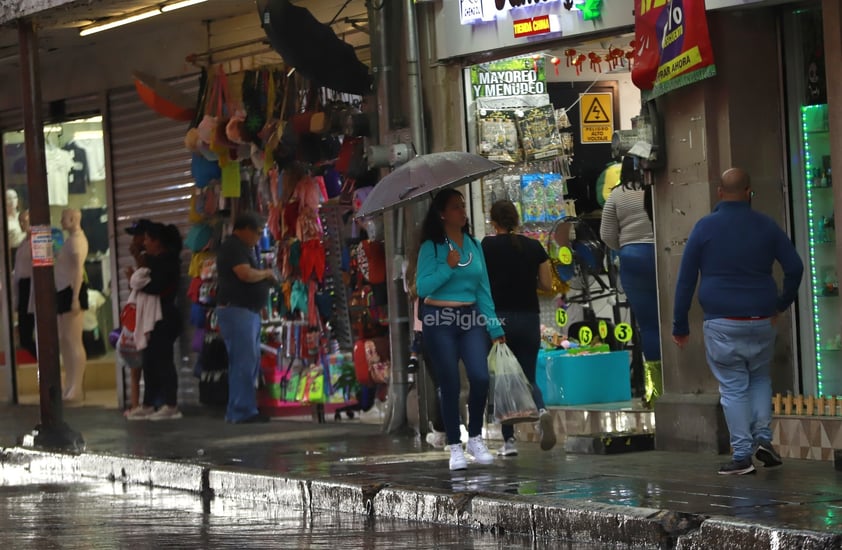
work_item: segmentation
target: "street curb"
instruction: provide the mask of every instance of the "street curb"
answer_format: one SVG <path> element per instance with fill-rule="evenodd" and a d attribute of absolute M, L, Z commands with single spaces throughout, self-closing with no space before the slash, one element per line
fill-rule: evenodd
<path fill-rule="evenodd" d="M 599 543 L 638 548 L 674 548 L 678 550 L 736 550 L 789 548 L 828 550 L 842 548 L 842 534 L 787 529 L 772 525 L 754 524 L 721 517 L 709 517 L 650 508 L 609 505 L 580 500 L 560 500 L 548 498 L 447 492 L 375 483 L 363 485 L 325 480 L 307 480 L 225 467 L 91 453 L 69 454 L 20 448 L 0 449 L 0 471 L 59 477 L 64 480 L 95 479 L 187 491 L 212 498 L 269 503 L 288 508 L 313 512 L 326 510 L 367 516 L 464 527 L 496 534 L 510 534 L 585 543 Z"/>

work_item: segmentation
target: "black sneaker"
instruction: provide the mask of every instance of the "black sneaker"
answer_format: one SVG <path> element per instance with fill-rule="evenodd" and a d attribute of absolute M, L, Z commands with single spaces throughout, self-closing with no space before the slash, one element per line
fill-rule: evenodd
<path fill-rule="evenodd" d="M 763 463 L 765 467 L 775 467 L 783 464 L 782 458 L 774 448 L 771 443 L 765 442 L 760 442 L 755 453 L 756 458 Z"/>
<path fill-rule="evenodd" d="M 721 466 L 718 472 L 721 475 L 743 475 L 757 473 L 750 457 L 746 459 L 738 461 L 733 460 Z"/>

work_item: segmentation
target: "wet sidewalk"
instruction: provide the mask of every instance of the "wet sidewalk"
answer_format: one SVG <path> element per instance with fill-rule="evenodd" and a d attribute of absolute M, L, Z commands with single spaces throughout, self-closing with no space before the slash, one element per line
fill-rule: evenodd
<path fill-rule="evenodd" d="M 79 456 L 34 452 L 14 447 L 17 438 L 38 423 L 37 407 L 0 407 L 0 446 L 7 447 L 0 458 L 0 472 L 20 470 L 72 479 L 90 477 L 200 492 L 222 499 L 274 502 L 305 510 L 333 510 L 380 518 L 423 521 L 502 533 L 512 533 L 570 541 L 595 542 L 654 548 L 828 548 L 842 548 L 842 472 L 834 471 L 832 463 L 790 460 L 781 468 L 764 470 L 753 476 L 717 476 L 716 467 L 725 457 L 682 453 L 648 452 L 609 456 L 565 454 L 562 448 L 542 453 L 535 444 L 520 444 L 521 456 L 498 460 L 490 466 L 470 465 L 466 472 L 449 472 L 447 453 L 431 448 L 416 438 L 383 435 L 379 427 L 350 421 L 319 423 L 277 420 L 263 425 L 230 425 L 203 410 L 188 411 L 183 420 L 164 422 L 127 422 L 114 410 L 87 408 L 67 409 L 65 419 L 85 436 L 87 451 Z"/>

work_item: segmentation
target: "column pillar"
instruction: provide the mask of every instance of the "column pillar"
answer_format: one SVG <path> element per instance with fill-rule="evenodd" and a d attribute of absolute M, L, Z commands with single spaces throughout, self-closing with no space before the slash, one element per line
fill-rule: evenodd
<path fill-rule="evenodd" d="M 71 430 L 63 420 L 62 398 L 58 341 L 56 295 L 52 263 L 33 267 L 33 290 L 35 297 L 38 349 L 39 390 L 40 396 L 40 422 L 30 437 L 24 437 L 24 443 L 40 447 L 81 450 L 85 447 L 81 435 Z M 24 134 L 31 223 L 33 230 L 40 226 L 50 229 L 51 224 L 48 198 L 47 177 L 43 128 L 42 103 L 37 35 L 32 20 L 19 20 L 18 25 L 24 123 Z"/>

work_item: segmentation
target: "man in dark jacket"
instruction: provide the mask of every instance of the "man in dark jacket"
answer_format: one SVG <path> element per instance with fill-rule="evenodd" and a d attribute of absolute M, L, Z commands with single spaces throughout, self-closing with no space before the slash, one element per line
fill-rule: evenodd
<path fill-rule="evenodd" d="M 783 464 L 771 441 L 771 387 L 770 368 L 774 352 L 776 318 L 794 302 L 802 276 L 803 264 L 789 238 L 772 219 L 751 209 L 751 192 L 749 174 L 738 168 L 732 168 L 723 173 L 718 193 L 721 200 L 712 213 L 699 220 L 691 232 L 683 254 L 676 290 L 674 312 L 673 341 L 683 349 L 689 338 L 688 310 L 699 278 L 699 301 L 704 313 L 704 338 L 708 363 L 719 384 L 721 402 L 729 430 L 733 454 L 732 461 L 720 467 L 719 474 L 746 474 L 755 472 L 752 455 L 769 467 Z M 771 271 L 776 261 L 781 264 L 784 274 L 783 288 L 780 295 Z"/>

